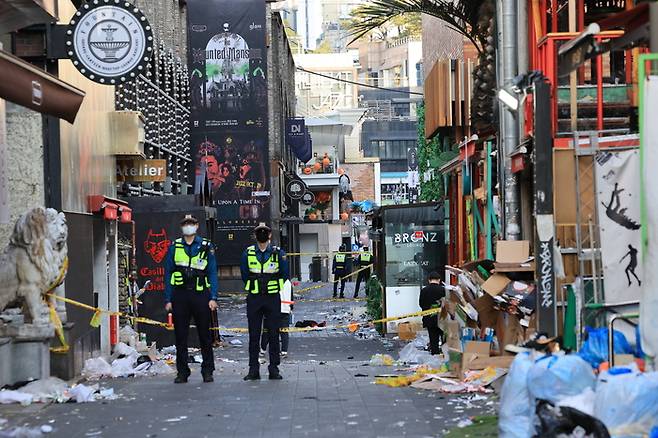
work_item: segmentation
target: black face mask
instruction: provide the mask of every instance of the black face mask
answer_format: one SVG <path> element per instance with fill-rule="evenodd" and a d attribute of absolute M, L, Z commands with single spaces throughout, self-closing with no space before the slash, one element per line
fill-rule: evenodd
<path fill-rule="evenodd" d="M 257 242 L 262 243 L 266 243 L 269 239 L 269 231 L 262 229 L 260 229 L 255 232 L 255 235 Z"/>

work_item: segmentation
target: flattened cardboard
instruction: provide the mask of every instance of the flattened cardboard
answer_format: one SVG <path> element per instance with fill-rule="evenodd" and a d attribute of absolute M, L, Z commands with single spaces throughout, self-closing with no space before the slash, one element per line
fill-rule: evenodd
<path fill-rule="evenodd" d="M 479 357 L 488 357 L 490 354 L 490 350 L 491 346 L 490 342 L 476 341 L 467 341 L 464 346 L 464 353 L 466 354 L 471 353 L 476 355 Z"/>
<path fill-rule="evenodd" d="M 496 246 L 496 262 L 501 263 L 523 263 L 527 261 L 529 257 L 530 241 L 512 241 L 498 240 Z"/>
<path fill-rule="evenodd" d="M 408 322 L 398 323 L 398 336 L 400 340 L 409 341 L 416 339 L 416 333 L 414 330 L 412 325 Z"/>
<path fill-rule="evenodd" d="M 494 274 L 482 285 L 482 289 L 490 295 L 495 296 L 499 295 L 507 286 L 511 281 L 507 276 L 500 274 Z"/>
<path fill-rule="evenodd" d="M 485 369 L 489 367 L 496 368 L 510 368 L 515 356 L 500 356 L 480 357 L 478 356 L 464 363 L 464 369 L 475 370 L 481 370 Z"/>

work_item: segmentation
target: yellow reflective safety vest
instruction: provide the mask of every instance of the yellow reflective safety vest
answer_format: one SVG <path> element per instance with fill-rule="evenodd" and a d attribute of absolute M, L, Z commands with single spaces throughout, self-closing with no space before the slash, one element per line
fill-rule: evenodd
<path fill-rule="evenodd" d="M 207 239 L 203 239 L 199 253 L 195 256 L 189 256 L 185 250 L 185 245 L 181 237 L 174 242 L 174 261 L 175 267 L 171 275 L 170 283 L 172 286 L 180 288 L 185 287 L 194 287 L 195 291 L 202 292 L 210 288 L 210 284 L 207 277 L 206 270 L 208 263 L 208 253 L 211 243 Z"/>
<path fill-rule="evenodd" d="M 363 266 L 364 265 L 370 264 L 370 263 L 372 259 L 372 253 L 368 251 L 369 252 L 361 252 L 360 257 L 360 262 Z"/>
<path fill-rule="evenodd" d="M 247 261 L 249 272 L 249 278 L 245 284 L 245 290 L 253 294 L 258 294 L 265 291 L 269 294 L 278 294 L 284 287 L 284 280 L 280 276 L 280 262 L 279 264 L 280 251 L 278 247 L 272 246 L 272 252 L 269 258 L 262 264 L 258 259 L 256 245 L 252 245 L 247 248 Z"/>
<path fill-rule="evenodd" d="M 346 269 L 346 261 L 347 255 L 344 253 L 339 253 L 335 255 L 335 264 L 334 266 L 336 271 L 342 271 Z"/>

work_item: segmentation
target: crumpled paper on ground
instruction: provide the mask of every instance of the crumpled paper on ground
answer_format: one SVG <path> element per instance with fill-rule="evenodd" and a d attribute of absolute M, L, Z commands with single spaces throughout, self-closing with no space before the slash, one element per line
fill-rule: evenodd
<path fill-rule="evenodd" d="M 98 391 L 99 387 L 98 385 L 87 386 L 83 384 L 78 384 L 71 388 L 69 392 L 72 399 L 79 403 L 83 403 L 92 402 L 96 400 L 95 396 L 95 392 Z"/>

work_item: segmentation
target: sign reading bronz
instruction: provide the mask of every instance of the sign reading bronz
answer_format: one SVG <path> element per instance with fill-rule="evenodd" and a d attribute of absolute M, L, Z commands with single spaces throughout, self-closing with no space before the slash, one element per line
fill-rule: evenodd
<path fill-rule="evenodd" d="M 167 161 L 163 159 L 154 159 L 150 160 L 117 160 L 116 177 L 119 182 L 164 182 L 167 175 Z"/>

